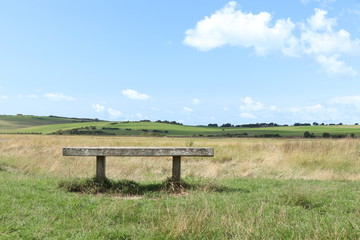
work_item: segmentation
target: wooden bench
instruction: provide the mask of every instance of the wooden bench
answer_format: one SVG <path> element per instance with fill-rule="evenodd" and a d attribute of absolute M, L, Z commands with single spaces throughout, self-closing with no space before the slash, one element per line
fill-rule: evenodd
<path fill-rule="evenodd" d="M 172 180 L 175 182 L 180 182 L 181 176 L 181 156 L 195 156 L 210 157 L 214 155 L 214 148 L 183 147 L 72 147 L 70 148 L 63 148 L 63 156 L 96 156 L 96 180 L 100 182 L 104 181 L 106 177 L 105 172 L 106 159 L 104 158 L 107 156 L 116 156 L 139 157 L 149 157 L 168 156 L 172 156 L 173 163 L 172 164 Z"/>

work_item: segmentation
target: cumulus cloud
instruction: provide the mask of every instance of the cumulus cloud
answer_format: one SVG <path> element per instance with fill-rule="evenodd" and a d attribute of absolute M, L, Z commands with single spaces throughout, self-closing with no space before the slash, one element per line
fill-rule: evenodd
<path fill-rule="evenodd" d="M 306 5 L 310 2 L 312 1 L 320 3 L 320 5 L 327 6 L 328 6 L 332 3 L 336 1 L 337 0 L 301 0 L 301 4 L 302 3 Z"/>
<path fill-rule="evenodd" d="M 99 113 L 104 111 L 105 110 L 105 106 L 98 104 L 92 104 L 93 109 L 97 112 Z"/>
<path fill-rule="evenodd" d="M 35 99 L 39 98 L 39 96 L 34 94 L 26 95 L 20 94 L 16 97 L 21 98 L 30 98 Z"/>
<path fill-rule="evenodd" d="M 136 113 L 135 116 L 140 119 L 144 118 L 142 114 L 140 113 Z"/>
<path fill-rule="evenodd" d="M 272 105 L 269 107 L 270 111 L 277 111 L 278 109 L 278 107 L 274 105 Z"/>
<path fill-rule="evenodd" d="M 360 16 L 360 4 L 358 4 L 355 8 L 347 9 L 347 12 L 351 14 L 358 15 Z"/>
<path fill-rule="evenodd" d="M 275 24 L 271 25 L 272 15 L 266 12 L 261 12 L 257 14 L 245 13 L 237 9 L 237 4 L 235 1 L 231 1 L 218 11 L 209 17 L 206 17 L 197 23 L 194 29 L 187 29 L 184 43 L 203 51 L 207 51 L 219 47 L 226 45 L 249 47 L 253 47 L 258 55 L 263 55 L 272 50 L 285 48 L 289 44 L 291 44 L 290 40 L 292 31 L 295 26 L 290 19 L 281 19 L 276 21 Z"/>
<path fill-rule="evenodd" d="M 192 104 L 197 105 L 201 103 L 202 102 L 198 99 L 196 98 L 192 100 Z"/>
<path fill-rule="evenodd" d="M 254 98 L 248 97 L 246 97 L 241 99 L 242 105 L 240 105 L 239 109 L 241 113 L 240 112 L 240 117 L 245 118 L 254 119 L 261 115 L 261 116 L 268 115 L 274 112 L 279 111 L 280 111 L 277 106 L 273 105 L 271 105 L 267 106 L 260 102 L 253 99 Z"/>
<path fill-rule="evenodd" d="M 64 101 L 62 100 L 69 101 L 75 101 L 76 99 L 72 97 L 66 96 L 62 94 L 56 93 L 47 93 L 49 94 L 45 94 L 45 97 L 49 98 L 50 100 L 57 101 Z"/>
<path fill-rule="evenodd" d="M 262 12 L 255 14 L 242 12 L 235 1 L 231 1 L 221 9 L 199 21 L 193 29 L 188 29 L 185 33 L 184 44 L 194 47 L 202 51 L 208 51 L 212 49 L 228 45 L 248 48 L 252 47 L 257 55 L 265 55 L 274 52 L 278 52 L 290 57 L 295 57 L 308 56 L 314 59 L 328 74 L 337 75 L 355 76 L 357 74 L 355 70 L 340 59 L 344 54 L 353 55 L 360 55 L 360 39 L 351 39 L 350 33 L 343 29 L 335 30 L 337 23 L 336 18 L 331 18 L 327 17 L 327 11 L 319 9 L 314 9 L 314 14 L 304 21 L 300 23 L 293 23 L 290 18 L 284 19 L 273 20 L 273 16 L 267 12 Z M 321 2 L 329 2 L 329 0 Z"/>
<path fill-rule="evenodd" d="M 352 55 L 360 55 L 360 39 L 351 40 L 350 33 L 343 29 L 337 31 L 333 30 L 337 23 L 335 18 L 326 18 L 327 11 L 319 9 L 315 9 L 315 14 L 308 19 L 306 23 L 301 25 L 302 32 L 301 33 L 301 40 L 303 53 L 314 57 L 315 59 L 329 75 L 339 75 L 354 76 L 358 73 L 353 68 L 349 66 L 343 61 L 338 59 L 345 54 Z"/>
<path fill-rule="evenodd" d="M 188 107 L 184 107 L 183 110 L 184 112 L 189 113 L 193 111 L 192 109 Z"/>
<path fill-rule="evenodd" d="M 119 111 L 111 108 L 108 108 L 108 112 L 110 116 L 114 117 L 118 117 L 122 115 L 123 114 Z"/>
<path fill-rule="evenodd" d="M 127 90 L 123 90 L 122 93 L 125 96 L 131 99 L 138 100 L 147 100 L 151 97 L 145 94 L 141 93 L 140 93 L 135 90 L 131 89 L 125 89 Z"/>
<path fill-rule="evenodd" d="M 320 9 L 315 9 L 315 14 L 308 19 L 307 20 L 308 25 L 309 25 L 312 30 L 313 31 L 322 30 L 331 31 L 333 26 L 337 25 L 336 24 L 336 19 L 332 18 L 326 18 L 327 13 L 328 12 Z"/>
<path fill-rule="evenodd" d="M 261 117 L 272 118 L 276 116 L 283 116 L 283 119 L 287 119 L 290 115 L 297 119 L 308 121 L 312 120 L 314 121 L 318 121 L 326 119 L 334 119 L 338 116 L 339 112 L 333 105 L 325 105 L 320 103 L 308 106 L 295 107 L 291 106 L 281 108 L 275 105 L 266 105 L 249 97 L 241 98 L 242 104 L 239 108 L 240 112 L 240 117 L 250 119 L 257 119 Z M 359 97 L 359 107 L 360 105 L 360 95 Z M 340 102 L 340 100 L 337 101 Z"/>
<path fill-rule="evenodd" d="M 253 114 L 251 113 L 243 112 L 245 113 L 241 113 L 240 116 L 244 118 L 248 118 L 253 119 L 257 117 Z"/>
<path fill-rule="evenodd" d="M 243 103 L 244 104 L 240 106 L 240 110 L 247 111 L 256 111 L 264 109 L 264 105 L 261 103 L 257 101 L 255 101 L 250 97 L 244 97 L 246 98 L 242 98 L 241 100 Z"/>
<path fill-rule="evenodd" d="M 339 119 L 343 119 L 340 121 L 344 121 L 345 117 L 344 118 L 345 114 L 342 109 L 337 108 L 333 105 L 315 104 L 316 105 L 297 107 L 287 107 L 283 109 L 280 110 L 280 113 L 286 114 L 284 115 L 293 119 L 299 119 L 296 121 L 339 121 Z"/>
<path fill-rule="evenodd" d="M 301 0 L 301 3 L 307 5 L 310 1 L 311 0 Z"/>
<path fill-rule="evenodd" d="M 316 57 L 316 61 L 322 66 L 329 75 L 334 75 L 355 76 L 357 75 L 357 72 L 351 67 L 346 65 L 343 61 L 339 61 L 337 56 L 336 55 L 328 57 L 323 55 L 320 55 Z"/>
<path fill-rule="evenodd" d="M 312 106 L 298 107 L 290 107 L 285 109 L 285 111 L 291 112 L 294 113 L 318 113 L 324 109 L 324 108 L 321 104 L 317 104 Z"/>
<path fill-rule="evenodd" d="M 98 113 L 107 113 L 110 117 L 111 118 L 117 118 L 123 115 L 123 113 L 122 112 L 112 108 L 104 106 L 105 105 L 99 104 L 92 104 L 92 108 Z"/>
<path fill-rule="evenodd" d="M 315 14 L 308 19 L 307 20 L 307 24 L 302 24 L 301 27 L 302 28 L 301 39 L 305 53 L 310 54 L 360 54 L 360 39 L 351 40 L 350 33 L 343 29 L 337 31 L 333 30 L 337 23 L 335 18 L 326 18 L 327 13 L 328 12 L 320 9 L 315 9 Z"/>
<path fill-rule="evenodd" d="M 359 122 L 360 108 L 360 95 L 352 95 L 350 96 L 343 96 L 337 97 L 311 105 L 295 106 L 288 106 L 280 107 L 273 105 L 265 105 L 249 97 L 243 98 L 242 102 L 247 104 L 244 104 L 239 109 L 239 117 L 246 119 L 259 119 L 256 121 L 274 121 L 271 119 L 281 119 L 284 121 L 291 121 L 287 123 L 295 123 L 294 120 L 300 122 L 310 122 L 314 121 L 319 122 L 343 122 L 352 123 Z M 251 107 L 244 107 L 249 106 Z"/>
<path fill-rule="evenodd" d="M 338 97 L 331 100 L 330 102 L 334 104 L 351 105 L 355 106 L 359 108 L 360 108 L 360 97 L 359 95 L 356 95 L 352 96 L 348 96 Z"/>

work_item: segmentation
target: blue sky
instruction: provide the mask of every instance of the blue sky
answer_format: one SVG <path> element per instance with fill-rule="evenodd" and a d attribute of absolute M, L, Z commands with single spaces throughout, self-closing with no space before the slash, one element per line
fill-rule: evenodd
<path fill-rule="evenodd" d="M 0 114 L 57 115 L 71 117 L 85 117 L 112 120 L 169 120 L 191 125 L 214 123 L 231 123 L 235 124 L 265 122 L 292 124 L 296 122 L 315 122 L 352 124 L 360 121 L 360 1 L 312 0 L 273 1 L 257 0 L 248 1 L 196 0 L 166 1 L 162 0 L 114 1 L 77 0 L 47 1 L 43 0 L 23 1 L 0 1 Z"/>

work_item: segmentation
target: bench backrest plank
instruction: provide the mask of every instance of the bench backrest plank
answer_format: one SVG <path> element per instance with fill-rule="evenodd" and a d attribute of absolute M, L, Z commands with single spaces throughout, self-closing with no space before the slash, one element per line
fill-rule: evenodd
<path fill-rule="evenodd" d="M 206 156 L 210 157 L 214 155 L 214 148 L 182 147 L 73 147 L 69 148 L 63 148 L 63 156 Z"/>

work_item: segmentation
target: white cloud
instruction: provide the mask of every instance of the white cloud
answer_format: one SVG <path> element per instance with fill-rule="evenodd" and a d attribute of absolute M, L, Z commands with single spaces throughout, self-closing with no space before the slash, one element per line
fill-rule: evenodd
<path fill-rule="evenodd" d="M 151 97 L 145 94 L 140 93 L 135 90 L 129 89 L 125 89 L 127 90 L 123 90 L 122 93 L 125 96 L 131 99 L 138 100 L 147 100 Z"/>
<path fill-rule="evenodd" d="M 192 104 L 197 105 L 201 103 L 202 102 L 198 99 L 196 98 L 192 100 Z"/>
<path fill-rule="evenodd" d="M 360 95 L 353 95 L 351 96 L 343 96 L 334 98 L 329 101 L 329 103 L 337 114 L 335 116 L 338 122 L 344 122 L 344 121 L 352 123 L 359 122 L 360 108 Z"/>
<path fill-rule="evenodd" d="M 108 112 L 110 116 L 114 117 L 118 117 L 122 115 L 123 114 L 119 111 L 111 108 L 108 108 Z"/>
<path fill-rule="evenodd" d="M 334 31 L 333 28 L 336 24 L 336 19 L 332 18 L 326 18 L 327 12 L 323 10 L 319 9 L 315 9 L 315 14 L 307 20 L 307 25 L 302 25 L 301 41 L 304 48 L 304 52 L 307 54 L 360 54 L 360 39 L 350 40 L 350 33 L 342 29 L 338 31 Z"/>
<path fill-rule="evenodd" d="M 307 24 L 301 24 L 301 41 L 303 49 L 303 53 L 313 57 L 323 68 L 329 75 L 337 75 L 354 76 L 358 73 L 351 67 L 346 65 L 344 61 L 338 60 L 343 54 L 356 55 L 360 54 L 360 39 L 351 40 L 350 33 L 342 29 L 335 32 L 333 28 L 337 25 L 336 18 L 326 18 L 327 11 L 319 9 L 315 9 L 315 14 L 307 19 Z"/>
<path fill-rule="evenodd" d="M 34 94 L 26 95 L 20 94 L 16 97 L 21 98 L 26 98 L 24 97 L 35 99 L 39 98 L 39 96 Z"/>
<path fill-rule="evenodd" d="M 131 121 L 135 119 L 144 120 L 144 119 L 148 119 L 148 117 L 143 115 L 142 113 L 134 113 L 136 114 L 132 114 L 128 115 L 128 120 Z"/>
<path fill-rule="evenodd" d="M 92 104 L 93 109 L 97 112 L 99 112 L 99 113 L 104 111 L 105 110 L 105 106 L 98 104 Z"/>
<path fill-rule="evenodd" d="M 359 95 L 356 95 L 352 96 L 348 96 L 338 97 L 331 100 L 330 102 L 334 104 L 350 105 L 354 105 L 355 106 L 360 107 L 360 97 Z"/>
<path fill-rule="evenodd" d="M 64 100 L 69 101 L 75 101 L 76 99 L 72 97 L 67 96 L 57 93 L 47 93 L 49 94 L 45 94 L 45 98 L 46 97 L 54 101 L 60 101 Z"/>
<path fill-rule="evenodd" d="M 343 61 L 339 61 L 337 58 L 339 57 L 337 56 L 333 56 L 327 57 L 323 55 L 320 55 L 316 57 L 317 62 L 322 66 L 329 75 L 334 75 L 355 76 L 357 75 L 357 73 L 353 68 L 346 65 Z"/>
<path fill-rule="evenodd" d="M 184 107 L 183 110 L 183 111 L 189 113 L 194 111 L 192 109 L 188 107 Z"/>
<path fill-rule="evenodd" d="M 336 1 L 337 0 L 301 0 L 301 4 L 302 3 L 306 5 L 310 2 L 312 1 L 320 3 L 320 5 L 327 6 Z"/>
<path fill-rule="evenodd" d="M 278 109 L 278 107 L 274 105 L 272 105 L 269 107 L 270 111 L 277 111 Z"/>
<path fill-rule="evenodd" d="M 315 15 L 312 16 L 308 19 L 307 20 L 308 25 L 310 26 L 313 31 L 321 30 L 332 31 L 332 27 L 336 25 L 336 19 L 332 18 L 326 18 L 327 12 L 327 11 L 319 9 L 315 9 Z"/>
<path fill-rule="evenodd" d="M 299 107 L 287 107 L 280 111 L 288 117 L 292 115 L 291 119 L 295 119 L 295 121 L 339 121 L 340 118 L 341 120 L 340 121 L 344 121 L 344 112 L 342 112 L 342 109 L 339 109 L 331 105 L 326 106 L 322 104 L 315 104 L 315 105 Z"/>
<path fill-rule="evenodd" d="M 251 113 L 243 112 L 245 113 L 241 113 L 240 116 L 244 118 L 248 118 L 253 119 L 257 117 Z"/>
<path fill-rule="evenodd" d="M 246 97 L 241 99 L 241 101 L 245 104 L 240 106 L 240 110 L 247 111 L 257 111 L 262 110 L 264 109 L 264 105 L 262 103 L 255 101 L 250 97 Z"/>
<path fill-rule="evenodd" d="M 340 59 L 343 55 L 360 55 L 360 39 L 351 39 L 350 33 L 343 29 L 337 30 L 333 30 L 337 25 L 337 19 L 327 17 L 327 11 L 316 8 L 313 15 L 301 23 L 294 24 L 290 19 L 278 19 L 272 24 L 272 15 L 267 12 L 261 12 L 257 14 L 249 13 L 245 13 L 237 9 L 238 5 L 235 1 L 231 1 L 222 8 L 210 16 L 199 21 L 193 29 L 188 29 L 185 33 L 184 43 L 202 51 L 206 51 L 226 45 L 244 47 L 246 48 L 253 47 L 257 55 L 265 55 L 272 52 L 278 52 L 290 57 L 295 57 L 308 56 L 314 59 L 330 75 L 339 75 L 355 76 L 357 72 Z M 325 4 L 331 3 L 334 0 L 323 0 L 318 2 Z M 303 4 L 309 1 L 303 0 Z"/>
<path fill-rule="evenodd" d="M 347 10 L 348 13 L 356 15 L 360 15 L 360 4 L 359 4 L 355 7 Z"/>
<path fill-rule="evenodd" d="M 340 122 L 352 124 L 359 121 L 360 111 L 360 95 L 353 95 L 351 96 L 343 96 L 334 98 L 323 102 L 310 105 L 280 107 L 273 105 L 264 106 L 260 109 L 255 111 L 251 111 L 252 108 L 245 109 L 247 108 L 240 109 L 239 117 L 246 119 L 260 119 L 256 121 L 262 121 L 267 122 L 272 121 L 277 122 L 273 119 L 281 119 L 281 121 L 289 121 L 290 124 L 297 122 L 308 122 L 310 123 L 314 121 L 319 122 L 332 123 Z M 243 101 L 252 104 L 257 103 L 252 98 L 248 97 L 243 99 Z"/>
<path fill-rule="evenodd" d="M 307 5 L 310 1 L 311 0 L 301 0 L 301 3 Z"/>
<path fill-rule="evenodd" d="M 324 108 L 321 104 L 317 104 L 312 106 L 298 107 L 290 107 L 285 109 L 285 111 L 288 111 L 294 113 L 317 113 L 323 110 Z"/>
<path fill-rule="evenodd" d="M 151 110 L 156 111 L 160 111 L 161 109 L 157 107 L 150 107 Z"/>
<path fill-rule="evenodd" d="M 3 99 L 4 100 L 10 98 L 6 96 L 0 96 L 0 100 Z"/>
<path fill-rule="evenodd" d="M 289 40 L 291 36 L 292 31 L 295 26 L 290 19 L 285 20 L 283 19 L 277 20 L 272 26 L 270 23 L 272 19 L 272 14 L 265 12 L 261 12 L 257 14 L 248 13 L 244 13 L 240 10 L 237 10 L 237 4 L 235 1 L 231 1 L 222 8 L 209 17 L 206 17 L 197 23 L 194 29 L 187 29 L 184 43 L 203 51 L 207 51 L 219 47 L 226 45 L 248 47 L 253 47 L 258 55 L 263 55 L 272 50 L 276 50 L 281 49 L 290 44 Z"/>

